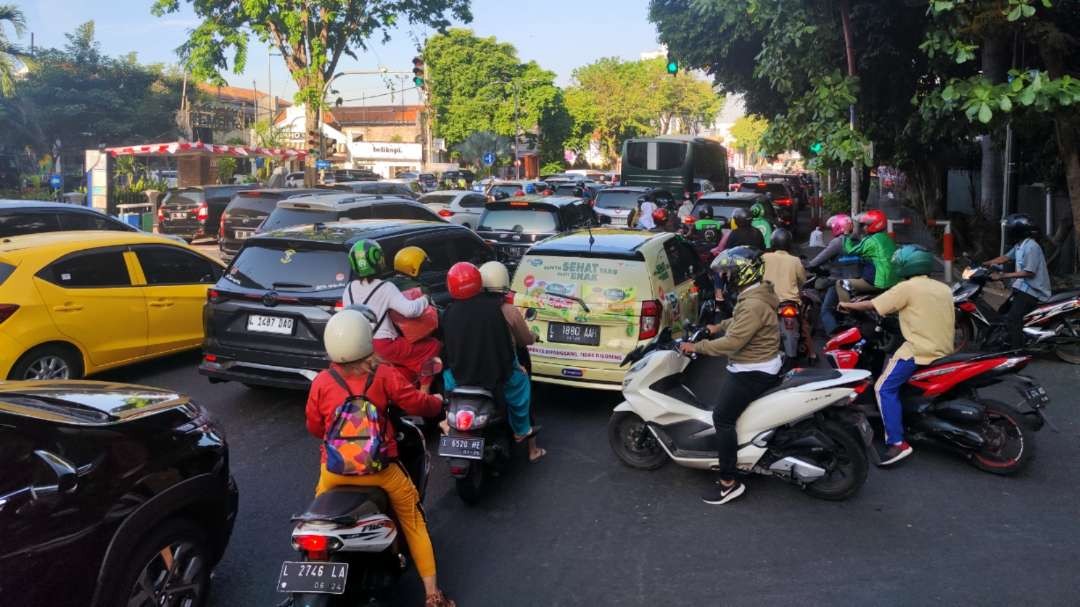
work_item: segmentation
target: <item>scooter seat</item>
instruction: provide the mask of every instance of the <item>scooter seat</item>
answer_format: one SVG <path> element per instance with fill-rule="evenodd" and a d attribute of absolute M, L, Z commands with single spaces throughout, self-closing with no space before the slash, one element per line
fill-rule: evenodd
<path fill-rule="evenodd" d="M 959 352 L 937 359 L 927 366 L 933 366 L 943 364 L 961 362 L 965 362 L 982 356 L 985 354 L 974 352 Z"/>
<path fill-rule="evenodd" d="M 340 486 L 331 489 L 317 496 L 304 513 L 293 518 L 294 521 L 327 521 L 345 525 L 352 524 L 366 516 L 389 512 L 389 499 L 384 490 L 374 486 Z"/>
<path fill-rule="evenodd" d="M 1042 305 L 1057 303 L 1080 297 L 1080 290 L 1073 290 L 1059 293 L 1053 295 L 1045 302 Z"/>
<path fill-rule="evenodd" d="M 777 392 L 815 382 L 832 380 L 840 377 L 842 373 L 833 369 L 819 369 L 809 368 L 792 370 L 785 375 L 779 385 L 765 392 L 761 397 Z"/>

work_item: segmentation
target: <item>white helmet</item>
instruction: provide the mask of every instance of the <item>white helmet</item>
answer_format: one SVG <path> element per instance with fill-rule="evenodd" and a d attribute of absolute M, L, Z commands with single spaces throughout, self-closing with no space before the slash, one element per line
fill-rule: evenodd
<path fill-rule="evenodd" d="M 510 284 L 510 275 L 505 265 L 497 261 L 490 261 L 483 264 L 478 268 L 481 275 L 483 288 L 487 291 L 492 292 L 505 292 L 509 290 Z"/>
<path fill-rule="evenodd" d="M 348 363 L 365 359 L 373 353 L 373 331 L 372 324 L 364 313 L 359 310 L 350 308 L 341 311 L 331 317 L 324 330 L 324 346 L 331 361 L 337 363 Z"/>

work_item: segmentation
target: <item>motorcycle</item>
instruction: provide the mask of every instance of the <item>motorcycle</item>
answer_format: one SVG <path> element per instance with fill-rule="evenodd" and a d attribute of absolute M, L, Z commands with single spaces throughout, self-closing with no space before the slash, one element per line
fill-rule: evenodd
<path fill-rule="evenodd" d="M 873 433 L 864 414 L 850 405 L 857 393 L 869 386 L 869 372 L 813 369 L 800 369 L 787 373 L 780 384 L 750 404 L 737 421 L 739 470 L 746 473 L 776 477 L 801 487 L 811 496 L 829 500 L 844 500 L 854 495 L 866 480 L 868 465 L 866 449 L 871 443 Z M 623 381 L 624 402 L 615 407 L 608 425 L 609 442 L 617 457 L 627 466 L 643 470 L 658 469 L 670 460 L 685 467 L 706 470 L 718 468 L 711 406 L 698 397 L 714 393 L 727 361 L 719 357 L 682 355 L 678 347 L 684 340 L 673 340 L 670 329 L 665 329 L 657 339 L 630 352 L 622 364 L 632 364 Z M 697 342 L 709 337 L 706 329 L 687 326 L 688 341 Z"/>
<path fill-rule="evenodd" d="M 1005 317 L 990 305 L 981 295 L 986 284 L 991 281 L 991 274 L 1000 268 L 972 267 L 964 271 L 962 280 L 953 285 L 953 298 L 956 309 L 956 336 L 955 345 L 957 350 L 972 347 L 979 350 L 995 349 L 1008 347 L 1009 333 Z M 1047 301 L 1025 315 L 1023 331 L 1026 348 L 1051 350 L 1059 359 L 1072 364 L 1080 364 L 1080 291 L 1069 291 L 1055 294 Z"/>
<path fill-rule="evenodd" d="M 389 592 L 408 565 L 408 551 L 404 538 L 398 531 L 396 518 L 385 491 L 375 486 L 339 486 L 322 493 L 311 502 L 304 513 L 293 516 L 292 547 L 299 552 L 299 560 L 284 562 L 278 578 L 278 591 L 290 595 L 279 607 L 325 607 L 376 603 L 387 600 Z M 400 461 L 417 486 L 422 502 L 431 465 L 422 430 L 423 419 L 405 416 L 398 408 L 390 407 L 390 417 L 396 433 Z"/>
<path fill-rule="evenodd" d="M 1045 389 L 1032 379 L 1019 373 L 1031 360 L 1032 356 L 1017 352 L 1002 352 L 989 354 L 959 353 L 944 357 L 916 371 L 901 391 L 905 437 L 909 442 L 929 444 L 956 453 L 981 470 L 1000 475 L 1012 475 L 1023 469 L 1034 456 L 1034 443 L 1018 421 L 1023 417 L 1032 417 L 1031 428 L 1037 432 L 1048 421 L 1043 410 L 1050 401 Z M 853 369 L 880 370 L 889 356 L 902 342 L 896 317 L 878 318 L 873 333 L 866 334 L 858 325 L 839 332 L 826 343 L 825 353 L 832 367 L 841 370 Z M 981 396 L 979 389 L 1007 380 L 1014 380 L 1021 399 L 1015 406 Z M 873 391 L 864 391 L 857 402 L 870 417 L 881 417 Z"/>

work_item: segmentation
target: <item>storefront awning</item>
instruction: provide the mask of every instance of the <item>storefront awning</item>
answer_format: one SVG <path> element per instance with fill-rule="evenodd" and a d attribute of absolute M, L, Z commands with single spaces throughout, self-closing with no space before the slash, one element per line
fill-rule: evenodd
<path fill-rule="evenodd" d="M 111 157 L 124 156 L 177 156 L 200 155 L 243 157 L 269 157 L 283 159 L 294 159 L 301 160 L 306 157 L 306 151 L 286 148 L 272 148 L 250 147 L 231 145 L 218 145 L 199 142 L 169 142 L 130 146 L 112 147 L 105 150 Z"/>

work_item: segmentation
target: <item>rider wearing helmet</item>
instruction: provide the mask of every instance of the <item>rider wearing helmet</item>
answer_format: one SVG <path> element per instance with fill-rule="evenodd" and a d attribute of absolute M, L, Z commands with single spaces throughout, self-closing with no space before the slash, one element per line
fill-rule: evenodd
<path fill-rule="evenodd" d="M 765 208 L 763 204 L 759 202 L 755 202 L 750 208 L 751 220 L 751 225 L 762 233 L 766 247 L 771 246 L 772 225 L 765 216 Z"/>
<path fill-rule="evenodd" d="M 893 269 L 892 258 L 896 248 L 892 238 L 886 233 L 887 225 L 887 217 L 881 210 L 873 209 L 859 215 L 857 219 L 867 234 L 860 242 L 849 238 L 843 241 L 844 255 L 858 255 L 862 260 L 862 277 L 846 280 L 848 287 L 856 294 L 879 293 L 892 287 L 896 282 L 896 277 Z M 838 283 L 831 294 L 827 293 L 823 302 L 820 316 L 822 327 L 826 335 L 831 335 L 839 325 L 835 315 L 835 302 L 850 300 L 850 293 Z"/>
<path fill-rule="evenodd" d="M 460 262 L 451 267 L 447 275 L 447 284 L 453 301 L 444 314 L 442 325 L 444 334 L 446 365 L 443 375 L 447 392 L 459 385 L 477 386 L 491 391 L 507 407 L 510 426 L 518 442 L 529 440 L 529 461 L 536 461 L 547 453 L 536 445 L 535 436 L 537 429 L 530 420 L 531 388 L 529 378 L 519 363 L 515 351 L 513 332 L 503 310 L 504 298 L 484 294 L 484 276 L 472 263 Z M 497 268 L 489 265 L 487 274 L 491 288 L 508 288 L 509 274 L 503 287 L 502 273 L 496 278 Z"/>
<path fill-rule="evenodd" d="M 996 280 L 1014 278 L 1011 286 L 1012 294 L 1001 311 L 1005 313 L 1009 334 L 1011 347 L 1018 348 L 1023 345 L 1023 319 L 1026 314 L 1051 297 L 1051 284 L 1044 254 L 1036 239 L 1039 229 L 1028 214 L 1017 213 L 1007 216 L 1003 223 L 1011 247 L 1005 255 L 983 262 L 984 267 L 1014 261 L 1016 269 L 1012 272 L 996 273 L 990 276 Z"/>
<path fill-rule="evenodd" d="M 405 297 L 397 286 L 387 278 L 386 263 L 381 245 L 372 240 L 360 240 L 354 244 L 348 255 L 350 265 L 355 279 L 348 284 L 343 295 L 343 305 L 347 307 L 358 304 L 368 307 L 375 314 L 374 349 L 382 360 L 402 367 L 404 374 L 409 381 L 418 382 L 425 391 L 430 389 L 431 378 L 430 373 L 421 373 L 425 367 L 433 364 L 436 369 L 441 365 L 437 358 L 442 346 L 438 340 L 430 336 L 411 342 L 403 337 L 388 316 L 391 309 L 407 319 L 419 318 L 429 306 L 428 298 L 424 296 L 411 300 Z"/>
<path fill-rule="evenodd" d="M 412 386 L 394 366 L 379 364 L 379 357 L 374 354 L 372 322 L 360 309 L 348 308 L 331 317 L 325 328 L 323 340 L 331 365 L 313 379 L 306 406 L 306 426 L 311 435 L 323 441 L 336 421 L 338 407 L 355 395 L 361 395 L 375 407 L 383 424 L 385 453 L 392 463 L 381 470 L 358 475 L 341 475 L 329 472 L 326 467 L 326 452 L 323 448 L 316 496 L 334 487 L 344 485 L 381 487 L 388 496 L 416 567 L 425 587 L 426 607 L 452 607 L 456 604 L 444 596 L 437 586 L 434 552 L 420 505 L 419 493 L 400 463 L 396 435 L 388 408 L 391 402 L 409 415 L 433 417 L 441 413 L 443 401 L 441 396 L 425 394 Z"/>
<path fill-rule="evenodd" d="M 830 229 L 832 237 L 828 244 L 807 264 L 807 268 L 812 269 L 824 264 L 843 254 L 845 243 L 851 236 L 855 225 L 847 214 L 836 214 L 828 218 L 826 224 Z"/>
<path fill-rule="evenodd" d="M 780 301 L 799 301 L 799 290 L 802 284 L 806 279 L 806 272 L 799 258 L 791 254 L 794 246 L 790 232 L 783 228 L 778 228 L 772 235 L 772 250 L 762 256 L 764 264 L 765 280 L 771 282 Z"/>
<path fill-rule="evenodd" d="M 396 274 L 392 280 L 399 290 L 404 291 L 414 288 L 424 288 L 418 278 L 423 266 L 429 259 L 424 249 L 417 246 L 405 246 L 394 255 L 394 269 Z"/>
<path fill-rule="evenodd" d="M 760 251 L 764 251 L 766 247 L 763 234 L 752 226 L 750 215 L 744 208 L 737 208 L 731 213 L 730 222 L 730 229 L 721 240 L 720 244 L 712 251 L 715 255 L 727 249 L 743 246 L 751 247 Z"/>
<path fill-rule="evenodd" d="M 702 498 L 708 504 L 724 504 L 743 494 L 746 486 L 736 480 L 738 440 L 735 428 L 736 421 L 749 404 L 778 383 L 782 362 L 779 352 L 778 300 L 771 283 L 763 280 L 765 268 L 759 251 L 743 245 L 720 252 L 710 267 L 717 273 L 725 274 L 729 287 L 739 291 L 732 317 L 708 328 L 710 333 L 720 337 L 696 343 L 682 343 L 681 352 L 728 357 L 727 371 L 716 390 L 717 397 L 713 413 L 719 461 L 719 480 Z"/>
<path fill-rule="evenodd" d="M 896 250 L 892 260 L 896 274 L 904 280 L 872 300 L 840 304 L 842 309 L 856 311 L 873 311 L 882 316 L 898 312 L 900 327 L 905 341 L 889 360 L 874 386 L 884 426 L 886 451 L 880 457 L 879 466 L 888 466 L 902 460 L 914 451 L 905 441 L 899 392 L 920 365 L 926 365 L 953 352 L 955 315 L 951 289 L 946 284 L 928 277 L 934 267 L 933 254 L 918 245 L 905 245 Z"/>

